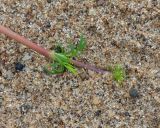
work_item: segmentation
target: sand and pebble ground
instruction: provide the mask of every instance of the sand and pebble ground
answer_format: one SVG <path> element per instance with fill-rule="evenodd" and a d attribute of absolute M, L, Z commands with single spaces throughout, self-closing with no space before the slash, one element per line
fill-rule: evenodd
<path fill-rule="evenodd" d="M 3 35 L 0 34 L 0 128 L 160 128 L 160 0 L 0 0 L 0 24 L 10 28 L 21 35 L 26 37 L 44 47 L 49 49 L 53 49 L 57 42 L 61 42 L 64 47 L 68 45 L 67 41 L 70 40 L 77 42 L 81 33 L 83 33 L 87 41 L 87 47 L 85 51 L 79 59 L 96 65 L 102 67 L 109 65 L 120 64 L 125 68 L 127 76 L 122 87 L 119 87 L 115 81 L 113 81 L 111 74 L 99 74 L 83 69 L 79 69 L 79 75 L 76 76 L 70 73 L 66 73 L 62 76 L 47 75 L 43 70 L 48 61 L 43 57 Z"/>

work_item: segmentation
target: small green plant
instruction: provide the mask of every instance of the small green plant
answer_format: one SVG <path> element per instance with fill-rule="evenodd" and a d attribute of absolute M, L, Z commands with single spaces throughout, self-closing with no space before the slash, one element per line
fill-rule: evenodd
<path fill-rule="evenodd" d="M 122 84 L 125 79 L 125 71 L 121 65 L 118 64 L 114 66 L 108 66 L 110 67 L 106 68 L 112 72 L 113 79 L 120 85 L 122 85 Z"/>
<path fill-rule="evenodd" d="M 117 65 L 115 66 L 114 67 L 112 71 L 113 77 L 113 78 L 117 83 L 121 85 L 125 78 L 125 72 L 123 68 L 121 67 L 123 66 Z"/>
<path fill-rule="evenodd" d="M 50 61 L 50 62 L 45 69 L 48 73 L 53 74 L 57 74 L 65 72 L 67 70 L 74 74 L 77 74 L 77 70 L 74 66 L 79 67 L 87 69 L 94 71 L 98 73 L 106 73 L 107 71 L 106 69 L 99 68 L 95 66 L 78 61 L 73 59 L 73 57 L 76 57 L 82 53 L 86 46 L 86 41 L 83 36 L 82 34 L 80 37 L 80 39 L 77 45 L 72 45 L 74 44 L 69 45 L 67 49 L 65 49 L 60 45 L 57 46 L 55 50 L 51 51 L 44 48 L 38 45 L 14 32 L 8 28 L 4 27 L 5 26 L 0 25 L 0 33 L 4 34 L 13 39 L 33 50 L 49 59 Z M 122 83 L 125 78 L 125 72 L 123 68 L 119 65 L 117 65 L 113 67 L 108 67 L 108 71 L 109 70 L 111 71 L 113 75 L 113 79 L 119 83 L 119 84 L 123 84 Z"/>
<path fill-rule="evenodd" d="M 86 43 L 85 39 L 82 34 L 80 37 L 80 40 L 78 44 L 76 45 L 74 45 L 72 44 L 67 47 L 69 48 L 65 50 L 62 46 L 58 45 L 56 46 L 54 51 L 52 53 L 52 58 L 53 58 L 51 63 L 45 68 L 45 71 L 47 71 L 47 73 L 52 74 L 57 74 L 65 72 L 67 70 L 74 74 L 77 74 L 77 69 L 71 64 L 71 60 L 72 58 L 77 56 L 80 55 L 85 48 L 86 47 Z"/>

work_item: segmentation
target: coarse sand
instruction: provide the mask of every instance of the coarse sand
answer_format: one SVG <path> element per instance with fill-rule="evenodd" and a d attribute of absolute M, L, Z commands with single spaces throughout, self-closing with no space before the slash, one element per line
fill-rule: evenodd
<path fill-rule="evenodd" d="M 84 53 L 77 59 L 92 64 L 102 67 L 106 67 L 110 65 L 120 64 L 125 68 L 126 74 L 126 79 L 121 87 L 113 80 L 111 74 L 98 74 L 88 70 L 82 69 L 78 69 L 78 75 L 74 75 L 68 72 L 61 76 L 47 75 L 43 70 L 44 66 L 49 62 L 43 56 L 39 55 L 26 47 L 9 38 L 4 35 L 0 34 L 0 128 L 160 128 L 160 0 L 0 0 L 0 24 L 5 26 L 26 37 L 38 44 L 48 49 L 53 49 L 55 45 L 59 43 L 63 46 L 67 47 L 69 40 L 76 44 L 82 32 L 87 41 L 87 47 Z M 22 71 L 17 71 L 15 67 L 16 62 L 25 65 Z"/>

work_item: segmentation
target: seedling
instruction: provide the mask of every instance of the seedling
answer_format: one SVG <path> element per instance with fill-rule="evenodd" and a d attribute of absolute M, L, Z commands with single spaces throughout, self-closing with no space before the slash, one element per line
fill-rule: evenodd
<path fill-rule="evenodd" d="M 53 56 L 53 62 L 48 66 L 52 68 L 51 69 L 50 71 L 46 69 L 45 69 L 48 73 L 52 74 L 56 74 L 65 72 L 65 68 L 66 69 L 72 73 L 75 74 L 77 74 L 77 71 L 75 67 L 71 64 L 70 63 L 71 58 L 78 56 L 84 49 L 86 46 L 86 42 L 83 36 L 83 35 L 80 36 L 80 40 L 78 44 L 77 45 L 77 46 L 72 44 L 68 46 L 68 49 L 66 50 L 62 47 L 59 45 L 57 46 L 55 51 L 54 52 L 52 58 Z"/>
<path fill-rule="evenodd" d="M 85 40 L 82 34 L 80 37 L 80 40 L 77 46 L 73 45 L 70 45 L 68 50 L 64 51 L 65 50 L 61 47 L 59 47 L 61 51 L 61 52 L 46 50 L 48 49 L 43 48 L 27 39 L 14 32 L 8 28 L 4 27 L 5 26 L 0 25 L 0 33 L 4 34 L 13 39 L 14 39 L 20 43 L 28 47 L 49 59 L 51 63 L 49 65 L 50 70 L 46 69 L 50 72 L 48 73 L 54 74 L 63 73 L 65 70 L 66 69 L 72 73 L 75 74 L 77 74 L 77 70 L 74 66 L 84 68 L 94 71 L 98 73 L 104 73 L 107 71 L 105 70 L 82 62 L 76 61 L 78 60 L 73 60 L 72 57 L 78 56 L 83 50 L 85 48 L 86 44 Z"/>
<path fill-rule="evenodd" d="M 76 67 L 79 67 L 88 69 L 98 73 L 103 73 L 107 72 L 107 70 L 100 68 L 87 64 L 80 62 L 71 58 L 76 57 L 82 53 L 86 46 L 86 41 L 82 34 L 80 37 L 80 39 L 77 45 L 74 45 L 72 44 L 68 46 L 68 49 L 65 49 L 59 45 L 60 46 L 57 46 L 55 50 L 51 51 L 41 47 L 27 39 L 23 37 L 9 29 L 1 25 L 0 26 L 0 33 L 4 34 L 11 38 L 28 47 L 35 51 L 44 56 L 50 60 L 50 62 L 45 69 L 49 74 L 57 74 L 65 72 L 67 70 L 74 74 L 77 74 L 77 70 Z M 114 80 L 121 84 L 124 79 L 125 75 L 124 70 L 118 65 L 114 67 L 112 67 L 110 68 L 113 75 Z"/>
<path fill-rule="evenodd" d="M 113 79 L 120 85 L 122 85 L 122 84 L 125 79 L 125 71 L 122 66 L 117 64 L 118 65 L 113 66 L 109 66 L 108 69 L 109 70 L 112 72 Z"/>
<path fill-rule="evenodd" d="M 56 46 L 55 50 L 53 54 L 53 62 L 48 65 L 46 69 L 45 67 L 45 71 L 47 71 L 47 73 L 52 74 L 57 74 L 62 73 L 66 71 L 66 69 L 74 74 L 77 74 L 77 72 L 76 68 L 72 65 L 70 63 L 71 58 L 78 56 L 83 51 L 86 46 L 86 42 L 82 34 L 80 37 L 80 40 L 78 44 L 76 45 L 72 45 L 74 44 L 69 45 L 67 50 L 66 50 L 61 46 L 60 45 Z M 50 69 L 52 70 L 47 70 Z"/>

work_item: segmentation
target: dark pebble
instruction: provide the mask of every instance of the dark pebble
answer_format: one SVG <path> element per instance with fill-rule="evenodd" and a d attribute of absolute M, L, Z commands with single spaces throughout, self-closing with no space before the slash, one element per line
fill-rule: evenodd
<path fill-rule="evenodd" d="M 25 66 L 26 65 L 19 63 L 21 62 L 19 62 L 15 64 L 15 69 L 18 71 L 22 71 Z"/>
<path fill-rule="evenodd" d="M 53 1 L 51 0 L 47 0 L 48 3 L 51 3 Z"/>
<path fill-rule="evenodd" d="M 97 110 L 95 113 L 95 116 L 100 116 L 101 114 L 101 110 Z"/>
<path fill-rule="evenodd" d="M 31 110 L 31 106 L 27 104 L 24 104 L 20 106 L 20 110 L 21 114 L 27 113 L 29 110 L 30 108 Z"/>
<path fill-rule="evenodd" d="M 76 58 L 74 57 L 71 58 L 74 60 L 76 60 Z"/>
<path fill-rule="evenodd" d="M 48 28 L 52 27 L 51 26 L 50 22 L 49 21 L 45 23 L 45 27 Z"/>
<path fill-rule="evenodd" d="M 125 112 L 124 114 L 125 116 L 129 116 L 130 118 L 130 116 L 129 112 Z"/>
<path fill-rule="evenodd" d="M 138 93 L 137 89 L 133 88 L 131 88 L 129 92 L 129 95 L 134 98 L 138 97 Z"/>

